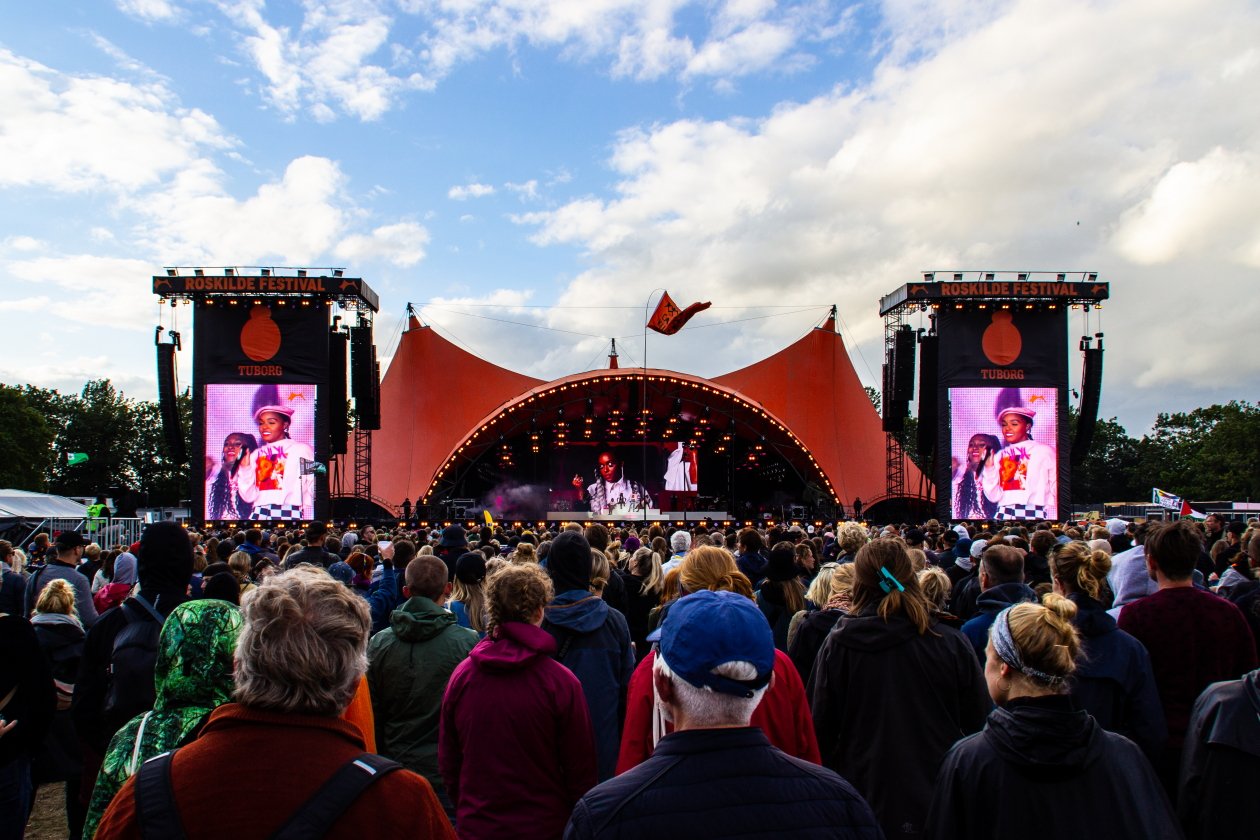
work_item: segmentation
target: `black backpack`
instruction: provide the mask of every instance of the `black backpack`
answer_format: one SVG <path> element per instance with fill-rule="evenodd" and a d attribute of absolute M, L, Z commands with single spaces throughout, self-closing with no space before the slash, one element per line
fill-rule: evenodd
<path fill-rule="evenodd" d="M 140 597 L 131 597 L 124 601 L 120 608 L 127 622 L 115 638 L 111 652 L 108 681 L 103 710 L 106 722 L 114 732 L 133 717 L 153 708 L 155 700 L 155 668 L 161 630 L 165 618 Z"/>
<path fill-rule="evenodd" d="M 375 781 L 403 765 L 375 754 L 364 753 L 342 765 L 272 836 L 272 840 L 309 840 L 324 837 L 342 815 Z M 141 767 L 137 775 L 134 791 L 138 826 L 142 840 L 182 840 L 186 836 L 175 799 L 171 771 L 175 750 L 148 759 Z"/>

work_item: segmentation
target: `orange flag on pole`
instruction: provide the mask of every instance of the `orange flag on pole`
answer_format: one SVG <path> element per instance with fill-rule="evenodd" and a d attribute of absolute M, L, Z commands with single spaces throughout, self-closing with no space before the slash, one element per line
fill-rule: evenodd
<path fill-rule="evenodd" d="M 651 329 L 665 335 L 671 335 L 676 333 L 696 314 L 707 309 L 711 306 L 711 302 L 694 303 L 681 311 L 666 291 L 662 296 L 658 304 L 646 326 Z"/>

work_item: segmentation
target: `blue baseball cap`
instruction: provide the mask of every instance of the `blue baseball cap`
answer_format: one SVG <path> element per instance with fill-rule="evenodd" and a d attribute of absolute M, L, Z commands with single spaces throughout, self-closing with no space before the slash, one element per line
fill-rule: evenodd
<path fill-rule="evenodd" d="M 672 604 L 661 625 L 660 654 L 672 672 L 692 685 L 735 696 L 749 697 L 769 683 L 775 663 L 775 650 L 772 631 L 760 609 L 747 597 L 733 592 L 703 590 L 683 597 Z M 750 680 L 737 680 L 713 674 L 713 669 L 731 661 L 748 661 L 756 667 L 756 677 Z"/>

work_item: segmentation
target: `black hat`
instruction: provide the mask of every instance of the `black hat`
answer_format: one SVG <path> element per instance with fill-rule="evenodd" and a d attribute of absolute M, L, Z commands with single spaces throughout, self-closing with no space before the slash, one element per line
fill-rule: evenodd
<path fill-rule="evenodd" d="M 486 560 L 484 554 L 479 551 L 470 551 L 460 556 L 456 562 L 455 571 L 456 579 L 466 584 L 478 584 L 486 578 Z"/>
<path fill-rule="evenodd" d="M 564 531 L 552 543 L 547 558 L 547 565 L 557 594 L 568 591 L 589 589 L 592 565 L 591 549 L 589 543 L 581 533 L 574 531 Z"/>
<path fill-rule="evenodd" d="M 468 545 L 466 535 L 464 528 L 458 525 L 450 525 L 443 529 L 441 539 L 438 544 L 438 547 L 465 547 Z"/>
<path fill-rule="evenodd" d="M 62 532 L 55 538 L 55 546 L 59 552 L 64 552 L 79 547 L 83 547 L 87 545 L 80 533 L 76 531 L 67 530 Z"/>
<path fill-rule="evenodd" d="M 921 529 L 917 528 L 913 528 L 906 531 L 905 536 L 905 541 L 909 544 L 914 545 L 923 543 L 927 534 Z"/>

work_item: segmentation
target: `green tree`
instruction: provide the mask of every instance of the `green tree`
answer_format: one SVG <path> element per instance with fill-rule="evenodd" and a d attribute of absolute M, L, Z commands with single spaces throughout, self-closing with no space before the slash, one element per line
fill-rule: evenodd
<path fill-rule="evenodd" d="M 1150 435 L 1142 438 L 1139 473 L 1150 478 L 1153 485 L 1190 499 L 1207 500 L 1235 499 L 1242 500 L 1260 498 L 1260 405 L 1243 401 L 1232 401 L 1184 412 L 1159 414 Z"/>
<path fill-rule="evenodd" d="M 54 429 L 37 407 L 31 404 L 24 390 L 0 384 L 0 487 L 36 491 L 46 490 L 48 472 L 53 462 Z"/>
<path fill-rule="evenodd" d="M 177 398 L 185 444 L 185 458 L 176 461 L 167 447 L 162 425 L 160 407 L 157 402 L 138 402 L 134 409 L 134 423 L 135 431 L 128 459 L 132 467 L 132 485 L 148 495 L 148 503 L 153 506 L 176 505 L 189 498 L 192 452 L 192 397 L 187 390 Z"/>
<path fill-rule="evenodd" d="M 63 426 L 57 438 L 58 457 L 50 484 L 52 491 L 68 495 L 88 496 L 107 492 L 111 486 L 133 486 L 136 465 L 131 460 L 131 446 L 136 434 L 136 404 L 116 389 L 108 379 L 87 382 L 78 397 L 70 401 Z M 65 457 L 69 452 L 85 452 L 90 457 L 87 462 L 73 466 L 67 464 Z"/>
<path fill-rule="evenodd" d="M 1115 417 L 1097 421 L 1089 452 L 1082 462 L 1072 468 L 1071 498 L 1077 503 L 1140 501 L 1150 497 L 1150 486 L 1145 486 L 1140 470 L 1141 458 L 1141 441 L 1130 436 Z M 1074 440 L 1079 419 L 1077 411 L 1069 406 L 1069 439 Z"/>

